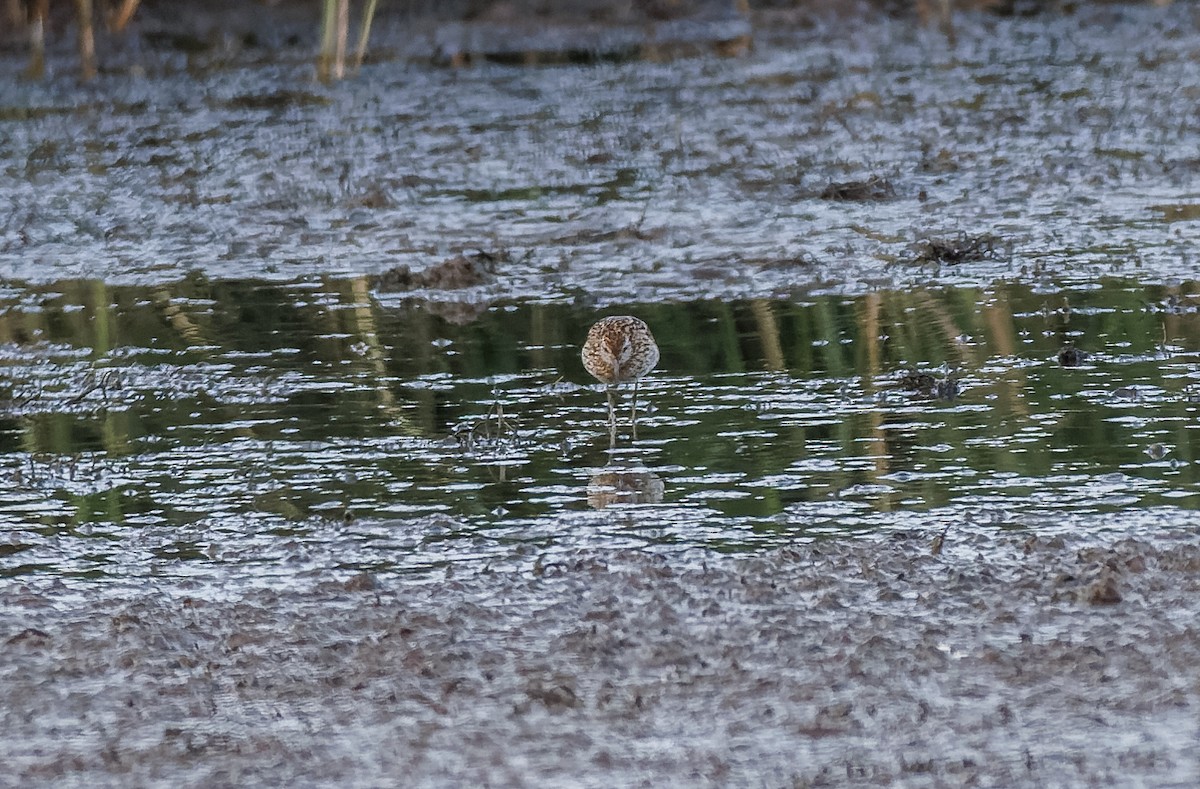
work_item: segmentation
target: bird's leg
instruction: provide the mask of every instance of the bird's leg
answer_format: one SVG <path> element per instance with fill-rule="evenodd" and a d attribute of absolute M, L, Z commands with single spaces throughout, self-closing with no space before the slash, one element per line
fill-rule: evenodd
<path fill-rule="evenodd" d="M 608 401 L 609 413 L 609 417 L 608 422 L 610 438 L 610 450 L 615 449 L 616 439 L 616 415 L 614 391 L 612 386 L 608 386 L 606 389 Z"/>
<path fill-rule="evenodd" d="M 631 404 L 631 420 L 632 440 L 637 441 L 637 410 L 636 406 L 638 389 L 639 382 L 635 378 Z"/>

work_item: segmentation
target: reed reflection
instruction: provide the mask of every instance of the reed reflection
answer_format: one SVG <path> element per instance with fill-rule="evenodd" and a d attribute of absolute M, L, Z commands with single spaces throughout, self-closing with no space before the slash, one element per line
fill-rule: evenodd
<path fill-rule="evenodd" d="M 256 281 L 212 281 L 193 276 L 147 288 L 74 280 L 35 286 L 12 284 L 0 297 L 0 469 L 31 497 L 56 497 L 76 520 L 187 521 L 217 511 L 268 511 L 292 519 L 350 500 L 357 514 L 450 512 L 470 517 L 501 510 L 534 518 L 580 505 L 580 452 L 597 472 L 584 494 L 589 506 L 661 502 L 664 481 L 645 467 L 671 468 L 672 490 L 683 501 L 766 518 L 785 509 L 790 491 L 805 490 L 815 497 L 889 486 L 897 491 L 871 507 L 939 506 L 973 494 L 982 478 L 1014 473 L 1051 488 L 1069 475 L 1142 474 L 1172 503 L 1200 474 L 1200 434 L 1190 428 L 1195 419 L 1200 323 L 1197 282 L 1167 287 L 1116 281 L 1066 296 L 1042 294 L 1024 286 L 821 296 L 808 300 L 626 305 L 652 328 L 666 374 L 641 378 L 640 440 L 604 450 L 600 398 L 580 360 L 583 331 L 596 317 L 594 310 L 567 304 L 500 304 L 464 312 L 409 298 L 394 302 L 363 278 L 286 284 Z M 44 471 L 43 460 L 84 454 L 99 470 L 86 480 Z M 1155 444 L 1171 448 L 1172 467 L 1147 467 Z M 1090 354 L 1086 364 L 1064 364 L 1063 348 Z M 262 490 L 276 491 L 286 510 L 264 504 Z M 1135 399 L 1107 396 L 1126 389 L 1144 394 Z"/>

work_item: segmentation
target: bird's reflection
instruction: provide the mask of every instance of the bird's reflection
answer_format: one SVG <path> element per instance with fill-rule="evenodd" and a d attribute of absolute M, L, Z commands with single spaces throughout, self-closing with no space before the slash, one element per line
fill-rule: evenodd
<path fill-rule="evenodd" d="M 662 501 L 665 489 L 662 479 L 649 470 L 608 469 L 592 476 L 587 487 L 587 502 L 593 509 L 601 509 L 617 504 L 656 504 Z"/>

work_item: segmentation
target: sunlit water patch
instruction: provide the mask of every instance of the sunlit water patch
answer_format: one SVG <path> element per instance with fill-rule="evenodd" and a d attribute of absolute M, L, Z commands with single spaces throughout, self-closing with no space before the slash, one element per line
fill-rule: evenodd
<path fill-rule="evenodd" d="M 1091 528 L 1088 517 L 1131 510 L 1176 518 L 1198 507 L 1196 414 L 1200 403 L 1200 287 L 1146 287 L 1116 280 L 1074 292 L 1045 293 L 1023 286 L 886 292 L 805 300 L 625 305 L 650 323 L 663 352 L 659 368 L 641 383 L 637 442 L 628 427 L 629 391 L 622 392 L 616 448 L 610 448 L 604 392 L 582 371 L 578 347 L 596 311 L 565 303 L 492 305 L 469 322 L 437 305 L 376 299 L 361 281 L 213 282 L 197 277 L 151 290 L 78 281 L 7 291 L 0 306 L 0 471 L 9 491 L 0 503 L 3 572 L 89 575 L 187 572 L 192 563 L 243 565 L 267 574 L 310 559 L 313 544 L 334 545 L 339 566 L 417 570 L 471 560 L 500 561 L 498 551 L 589 542 L 747 550 L 811 537 L 917 524 L 937 529 L 964 524 L 1030 529 Z"/>

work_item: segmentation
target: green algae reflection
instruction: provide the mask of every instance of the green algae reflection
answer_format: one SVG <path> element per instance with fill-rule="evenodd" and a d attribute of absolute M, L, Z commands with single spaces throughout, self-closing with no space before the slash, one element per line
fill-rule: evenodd
<path fill-rule="evenodd" d="M 987 290 L 922 290 L 778 301 L 635 304 L 602 313 L 568 304 L 380 304 L 362 279 L 281 284 L 192 278 L 161 287 L 109 287 L 88 279 L 4 290 L 0 305 L 0 469 L 11 489 L 0 510 L 5 528 L 260 522 L 274 528 L 309 518 L 354 519 L 448 516 L 482 528 L 538 523 L 619 499 L 588 494 L 589 484 L 610 467 L 635 467 L 656 496 L 643 502 L 645 522 L 701 524 L 696 541 L 714 543 L 734 533 L 782 538 L 813 529 L 869 527 L 878 513 L 956 507 L 1020 520 L 1022 514 L 1111 510 L 1132 506 L 1196 507 L 1196 413 L 1200 319 L 1195 282 L 1168 289 L 1115 280 L 1093 289 L 1047 293 L 1011 284 Z M 579 366 L 579 343 L 594 318 L 617 312 L 635 313 L 652 325 L 663 359 L 642 390 L 651 408 L 635 445 L 623 434 L 617 455 L 607 453 L 604 399 Z M 940 397 L 905 385 L 915 371 L 955 384 Z M 1067 344 L 1092 354 L 1080 367 L 1062 367 L 1057 354 Z M 482 429 L 498 404 L 507 418 L 501 430 Z"/>

